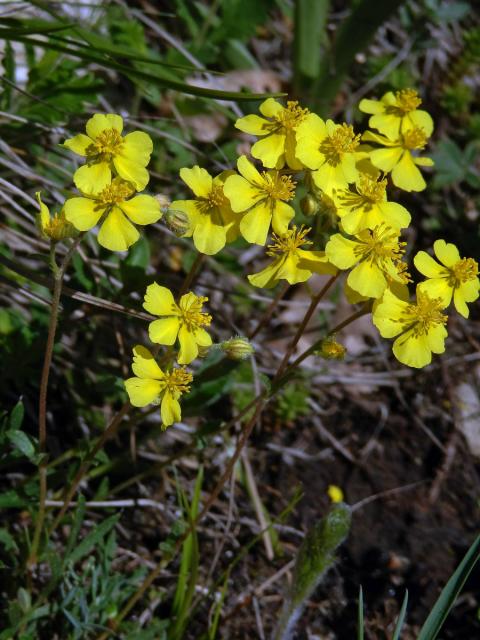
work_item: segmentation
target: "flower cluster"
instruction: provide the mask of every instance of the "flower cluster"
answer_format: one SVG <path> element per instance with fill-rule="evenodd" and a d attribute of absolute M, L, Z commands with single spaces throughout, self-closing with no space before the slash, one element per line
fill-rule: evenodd
<path fill-rule="evenodd" d="M 446 309 L 452 300 L 458 312 L 468 317 L 468 304 L 479 296 L 478 265 L 472 258 L 460 258 L 456 247 L 439 239 L 433 246 L 439 263 L 423 251 L 416 255 L 413 263 L 427 279 L 418 285 L 416 302 L 410 302 L 408 285 L 412 280 L 405 257 L 406 244 L 400 237 L 412 220 L 406 207 L 387 198 L 389 183 L 406 191 L 421 191 L 427 186 L 419 168 L 433 165 L 432 160 L 420 155 L 433 131 L 433 120 L 426 111 L 419 109 L 422 101 L 414 89 L 386 93 L 380 100 L 361 100 L 359 109 L 370 115 L 369 124 L 372 129 L 359 135 L 350 124 L 325 120 L 292 101 L 284 106 L 270 98 L 260 106 L 260 115 L 253 114 L 242 117 L 235 123 L 238 129 L 259 139 L 251 147 L 251 156 L 263 165 L 259 168 L 243 154 L 237 161 L 237 172 L 225 171 L 214 178 L 198 166 L 181 170 L 180 176 L 195 194 L 196 200 L 177 200 L 171 206 L 189 216 L 189 229 L 184 235 L 191 238 L 199 251 L 212 255 L 240 236 L 249 243 L 267 246 L 266 255 L 271 259 L 262 270 L 247 277 L 255 287 L 269 288 L 284 280 L 291 284 L 307 281 L 314 273 L 334 275 L 340 270 L 349 271 L 345 285 L 346 298 L 352 303 L 371 300 L 373 307 L 373 321 L 383 337 L 397 337 L 393 347 L 394 354 L 403 363 L 417 368 L 431 362 L 431 353 L 443 353 L 446 334 Z M 294 205 L 298 185 L 302 179 L 309 193 L 302 201 L 304 214 L 317 216 L 317 221 L 307 226 L 299 225 Z M 329 236 L 326 243 L 317 231 L 320 226 Z M 326 230 L 325 218 L 330 222 Z"/>
<path fill-rule="evenodd" d="M 161 417 L 165 428 L 179 420 L 181 415 L 179 399 L 182 394 L 189 391 L 193 377 L 184 365 L 190 364 L 199 354 L 199 348 L 209 348 L 212 344 L 212 340 L 205 328 L 211 324 L 211 316 L 203 310 L 204 303 L 208 301 L 207 297 L 198 296 L 191 292 L 181 296 L 178 305 L 169 289 L 155 282 L 147 287 L 143 307 L 150 313 L 158 318 L 149 324 L 149 337 L 153 344 L 172 347 L 178 342 L 179 350 L 175 357 L 173 350 L 167 352 L 165 359 L 169 368 L 165 371 L 160 368 L 151 352 L 138 344 L 134 349 L 134 358 L 132 369 L 135 376 L 125 381 L 126 390 L 133 406 L 142 407 L 157 401 L 161 404 Z M 174 358 L 182 366 L 178 367 L 173 365 Z"/>
<path fill-rule="evenodd" d="M 68 199 L 64 206 L 64 217 L 79 231 L 87 231 L 99 224 L 98 243 L 111 251 L 125 251 L 138 240 L 140 234 L 134 225 L 147 225 L 158 221 L 162 215 L 159 202 L 153 196 L 136 194 L 145 189 L 149 179 L 147 168 L 153 148 L 151 138 L 145 132 L 135 131 L 122 137 L 123 121 L 119 115 L 109 114 L 96 114 L 86 123 L 86 134 L 79 134 L 63 143 L 66 148 L 85 158 L 85 164 L 74 173 L 74 183 L 82 195 Z"/>

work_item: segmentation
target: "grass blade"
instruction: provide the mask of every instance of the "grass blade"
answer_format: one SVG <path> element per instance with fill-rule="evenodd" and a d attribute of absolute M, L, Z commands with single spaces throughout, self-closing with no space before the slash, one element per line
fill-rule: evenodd
<path fill-rule="evenodd" d="M 357 616 L 358 623 L 357 636 L 357 640 L 364 640 L 364 610 L 363 593 L 363 589 L 361 585 L 359 590 L 358 607 L 358 618 Z"/>
<path fill-rule="evenodd" d="M 423 626 L 417 640 L 434 640 L 437 636 L 447 616 L 454 604 L 456 599 L 469 575 L 480 558 L 480 537 L 479 535 L 467 552 L 460 564 L 448 581 L 441 593 Z"/>
<path fill-rule="evenodd" d="M 404 622 L 406 614 L 408 603 L 408 590 L 406 590 L 404 598 L 397 622 L 392 640 L 399 640 L 401 632 Z"/>

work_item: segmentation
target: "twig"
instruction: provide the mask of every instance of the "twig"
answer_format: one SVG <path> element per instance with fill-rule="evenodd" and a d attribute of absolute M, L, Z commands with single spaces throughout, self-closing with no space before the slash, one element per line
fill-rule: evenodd
<path fill-rule="evenodd" d="M 201 253 L 198 253 L 187 274 L 185 279 L 179 292 L 178 297 L 180 297 L 187 292 L 196 276 L 205 258 L 205 254 Z"/>

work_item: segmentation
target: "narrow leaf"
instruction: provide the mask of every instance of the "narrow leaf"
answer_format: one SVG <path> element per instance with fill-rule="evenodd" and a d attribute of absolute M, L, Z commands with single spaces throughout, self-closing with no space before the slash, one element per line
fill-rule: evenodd
<path fill-rule="evenodd" d="M 460 564 L 447 583 L 436 602 L 421 630 L 417 640 L 434 640 L 437 636 L 445 620 L 470 573 L 480 558 L 480 537 L 479 535 L 467 552 Z"/>
<path fill-rule="evenodd" d="M 116 524 L 120 518 L 120 514 L 116 514 L 108 518 L 102 522 L 92 531 L 84 539 L 73 551 L 70 555 L 69 560 L 72 564 L 75 563 L 90 552 L 97 544 L 99 544 L 108 533 Z"/>
<path fill-rule="evenodd" d="M 408 590 L 406 590 L 404 598 L 397 622 L 392 640 L 399 640 L 406 614 L 408 603 Z"/>

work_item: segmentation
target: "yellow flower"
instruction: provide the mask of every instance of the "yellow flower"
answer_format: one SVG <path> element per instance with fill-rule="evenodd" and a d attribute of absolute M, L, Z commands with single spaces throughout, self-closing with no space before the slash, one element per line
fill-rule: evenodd
<path fill-rule="evenodd" d="M 419 271 L 428 278 L 419 285 L 421 290 L 425 292 L 431 297 L 440 298 L 444 307 L 448 307 L 453 298 L 455 308 L 464 318 L 469 318 L 469 310 L 466 303 L 475 301 L 479 296 L 480 282 L 478 276 L 478 263 L 472 258 L 461 258 L 456 245 L 438 239 L 434 244 L 435 255 L 441 264 L 435 261 L 430 255 L 423 251 L 418 252 L 414 259 L 414 264 Z"/>
<path fill-rule="evenodd" d="M 210 256 L 220 251 L 227 242 L 231 242 L 238 237 L 238 217 L 234 214 L 224 193 L 224 186 L 225 178 L 233 172 L 223 172 L 213 179 L 206 170 L 195 165 L 192 169 L 182 168 L 179 175 L 196 196 L 196 200 L 179 200 L 171 203 L 171 210 L 181 211 L 187 214 L 189 219 L 189 229 L 184 235 L 188 237 L 192 237 L 197 250 Z"/>
<path fill-rule="evenodd" d="M 275 258 L 268 266 L 258 273 L 248 276 L 249 281 L 255 286 L 263 288 L 269 288 L 275 286 L 281 278 L 292 284 L 306 281 L 311 277 L 313 272 L 317 273 L 334 275 L 337 271 L 328 261 L 323 251 L 315 251 L 300 249 L 301 246 L 311 245 L 312 241 L 306 240 L 306 236 L 311 229 L 294 226 L 282 235 L 273 234 L 273 244 L 268 246 L 267 255 Z"/>
<path fill-rule="evenodd" d="M 448 317 L 442 313 L 442 301 L 438 298 L 432 298 L 417 287 L 417 303 L 410 303 L 399 298 L 387 288 L 381 301 L 374 310 L 372 319 L 374 324 L 378 329 L 383 338 L 392 338 L 398 336 L 393 345 L 393 352 L 396 358 L 402 363 L 412 367 L 419 368 L 426 366 L 431 362 L 431 352 L 438 354 L 445 352 L 444 342 L 447 335 L 445 325 Z"/>
<path fill-rule="evenodd" d="M 353 126 L 345 124 L 336 124 L 331 120 L 323 121 L 317 114 L 309 114 L 297 128 L 297 158 L 308 168 L 314 170 L 312 176 L 316 186 L 331 195 L 335 189 L 344 189 L 358 178 L 356 164 L 356 150 L 359 144 L 360 136 L 354 134 Z"/>
<path fill-rule="evenodd" d="M 413 155 L 424 148 L 428 140 L 428 136 L 423 129 L 416 127 L 408 130 L 396 137 L 380 135 L 370 131 L 365 132 L 362 137 L 363 140 L 376 142 L 387 148 L 370 150 L 370 159 L 373 165 L 386 173 L 391 172 L 393 184 L 406 191 L 420 191 L 426 188 L 426 184 L 417 166 L 432 166 L 434 161 L 429 158 Z"/>
<path fill-rule="evenodd" d="M 41 235 L 45 238 L 47 238 L 54 242 L 57 242 L 66 238 L 74 236 L 76 232 L 73 226 L 66 220 L 64 211 L 63 209 L 52 217 L 48 208 L 42 201 L 40 192 L 35 193 L 41 211 L 37 214 L 36 223 Z"/>
<path fill-rule="evenodd" d="M 240 224 L 240 231 L 247 242 L 261 245 L 265 244 L 271 223 L 276 234 L 281 234 L 287 231 L 288 225 L 294 215 L 294 209 L 286 202 L 294 199 L 296 183 L 290 177 L 275 170 L 259 173 L 252 163 L 244 156 L 240 156 L 237 164 L 240 175 L 232 175 L 225 180 L 224 193 L 230 201 L 232 210 L 236 212 L 247 212 L 242 218 Z"/>
<path fill-rule="evenodd" d="M 113 251 L 125 251 L 138 240 L 140 234 L 131 222 L 141 225 L 151 224 L 159 220 L 162 215 L 158 201 L 153 196 L 143 195 L 132 196 L 136 192 L 132 184 L 116 176 L 111 183 L 100 185 L 100 189 L 83 197 L 75 197 L 66 201 L 64 206 L 66 219 L 73 224 L 76 229 L 83 231 L 93 228 L 102 219 L 100 230 L 98 234 L 98 241 L 101 246 Z"/>
<path fill-rule="evenodd" d="M 179 364 L 187 364 L 193 361 L 198 355 L 200 347 L 209 347 L 212 343 L 212 339 L 203 327 L 211 324 L 211 316 L 201 310 L 208 297 L 200 297 L 191 292 L 183 295 L 177 306 L 171 291 L 167 288 L 154 283 L 147 288 L 143 306 L 148 312 L 161 317 L 149 324 L 149 336 L 152 342 L 164 345 L 173 345 L 178 338 L 180 345 L 180 351 L 177 359 Z"/>
<path fill-rule="evenodd" d="M 296 101 L 288 101 L 286 108 L 271 97 L 260 105 L 260 111 L 265 118 L 255 115 L 248 115 L 237 120 L 235 126 L 242 131 L 257 136 L 262 136 L 262 140 L 256 141 L 251 150 L 252 156 L 260 160 L 265 167 L 280 169 L 286 164 L 292 169 L 297 170 L 304 168 L 295 156 L 296 148 L 296 138 L 295 134 L 298 126 L 305 118 L 309 111 L 300 107 Z"/>
<path fill-rule="evenodd" d="M 132 367 L 135 377 L 126 380 L 125 385 L 131 404 L 136 407 L 143 407 L 152 403 L 161 403 L 161 416 L 164 428 L 181 419 L 181 411 L 179 401 L 180 396 L 190 390 L 189 386 L 192 380 L 192 374 L 186 371 L 185 367 L 174 368 L 165 372 L 161 370 L 150 351 L 141 345 L 136 345 L 133 350 L 134 356 Z"/>
<path fill-rule="evenodd" d="M 387 202 L 386 189 L 387 179 L 377 180 L 361 172 L 355 186 L 355 191 L 348 190 L 340 190 L 335 193 L 333 198 L 336 206 L 336 213 L 341 219 L 343 229 L 349 234 L 355 234 L 367 228 L 371 229 L 383 223 L 394 229 L 406 228 L 410 223 L 411 217 L 408 211 L 400 204 L 393 202 Z"/>
<path fill-rule="evenodd" d="M 431 117 L 426 111 L 418 109 L 422 101 L 414 89 L 404 89 L 394 93 L 389 91 L 382 97 L 380 101 L 364 99 L 359 104 L 359 110 L 372 115 L 369 120 L 369 126 L 392 139 L 396 139 L 407 130 L 415 128 L 422 128 L 427 136 L 431 136 L 433 129 L 433 121 Z"/>
<path fill-rule="evenodd" d="M 133 183 L 137 191 L 144 190 L 149 180 L 149 174 L 145 167 L 149 162 L 153 147 L 152 140 L 146 133 L 139 131 L 131 132 L 122 138 L 123 122 L 121 116 L 113 114 L 95 114 L 86 124 L 86 134 L 80 134 L 64 142 L 63 146 L 86 158 L 86 164 L 78 169 L 74 175 L 74 182 L 78 189 L 85 193 L 96 193 L 106 184 L 110 182 L 112 167 L 120 177 Z"/>
<path fill-rule="evenodd" d="M 333 503 L 339 503 L 343 501 L 344 500 L 344 496 L 343 492 L 341 488 L 335 485 L 329 485 L 328 488 L 327 493 L 330 499 Z"/>
<path fill-rule="evenodd" d="M 380 225 L 371 230 L 364 230 L 358 233 L 354 239 L 348 239 L 338 233 L 332 236 L 326 246 L 325 251 L 328 260 L 340 269 L 349 269 L 354 267 L 347 278 L 347 285 L 362 296 L 379 298 L 392 282 L 404 283 L 408 282 L 409 278 L 405 265 L 401 260 L 404 250 L 405 243 L 399 242 L 399 231 Z"/>

